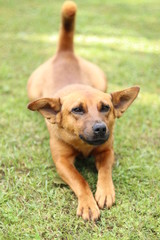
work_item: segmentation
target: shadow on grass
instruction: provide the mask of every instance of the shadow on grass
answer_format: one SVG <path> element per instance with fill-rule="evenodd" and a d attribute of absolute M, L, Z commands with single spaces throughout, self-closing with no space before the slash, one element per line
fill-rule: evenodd
<path fill-rule="evenodd" d="M 115 36 L 130 35 L 139 36 L 147 38 L 153 39 L 158 36 L 159 28 L 159 21 L 160 17 L 159 12 L 160 12 L 159 1 L 155 1 L 150 2 L 146 1 L 131 1 L 127 0 L 115 1 L 103 1 L 102 5 L 98 0 L 91 0 L 87 2 L 78 0 L 76 2 L 78 6 L 77 27 L 78 31 L 85 33 L 94 34 L 98 33 L 100 35 L 105 33 L 107 35 L 111 33 Z M 14 0 L 12 4 L 7 1 L 3 2 L 2 7 L 2 19 L 4 18 L 3 22 L 8 22 L 11 30 L 14 29 L 14 25 L 12 26 L 13 22 L 17 22 L 19 27 L 19 31 L 35 32 L 35 28 L 36 30 L 42 33 L 46 32 L 46 29 L 57 29 L 60 23 L 60 13 L 61 5 L 64 1 L 63 0 L 55 2 L 49 1 L 48 0 L 46 8 L 46 2 L 41 1 L 30 3 L 32 2 L 23 1 L 19 4 L 18 0 Z M 21 14 L 23 10 L 23 22 Z M 54 15 L 54 21 L 52 20 Z M 4 28 L 3 23 L 2 28 Z"/>
<path fill-rule="evenodd" d="M 160 39 L 153 39 L 155 40 L 134 36 L 127 36 L 126 34 L 121 36 L 115 36 L 114 34 L 104 35 L 98 36 L 100 35 L 94 34 L 96 35 L 80 34 L 75 34 L 75 45 L 82 47 L 85 49 L 85 47 L 89 48 L 96 47 L 96 48 L 107 47 L 113 48 L 117 50 L 120 50 L 129 52 L 133 52 L 150 53 L 159 54 L 160 52 Z M 16 41 L 18 40 L 23 42 L 48 43 L 56 44 L 57 46 L 58 40 L 58 33 L 50 34 L 50 35 L 46 33 L 42 34 L 35 33 L 33 34 L 29 34 L 26 32 L 20 32 L 17 34 L 11 34 L 9 33 L 1 34 L 1 39 L 3 40 L 7 40 Z"/>

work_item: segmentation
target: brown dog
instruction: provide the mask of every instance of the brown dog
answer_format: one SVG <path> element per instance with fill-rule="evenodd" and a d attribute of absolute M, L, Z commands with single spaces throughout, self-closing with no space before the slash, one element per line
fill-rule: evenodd
<path fill-rule="evenodd" d="M 99 218 L 100 214 L 99 208 L 105 207 L 110 208 L 115 201 L 115 192 L 112 180 L 112 166 L 114 161 L 113 140 L 113 128 L 115 119 L 120 117 L 130 105 L 138 95 L 139 87 L 133 87 L 117 92 L 110 94 L 106 94 L 106 80 L 102 71 L 95 65 L 75 55 L 73 49 L 73 42 L 74 26 L 76 11 L 76 5 L 70 1 L 66 1 L 62 8 L 62 25 L 60 31 L 60 35 L 57 53 L 54 57 L 50 59 L 38 68 L 31 76 L 28 83 L 28 91 L 29 99 L 33 101 L 27 107 L 33 111 L 38 110 L 45 118 L 50 135 L 50 146 L 53 159 L 58 172 L 61 177 L 72 189 L 78 198 L 78 205 L 77 214 L 85 220 L 95 220 Z M 85 156 L 92 154 L 95 158 L 96 165 L 98 172 L 97 190 L 94 198 L 88 184 L 74 166 L 74 159 L 81 153 Z"/>

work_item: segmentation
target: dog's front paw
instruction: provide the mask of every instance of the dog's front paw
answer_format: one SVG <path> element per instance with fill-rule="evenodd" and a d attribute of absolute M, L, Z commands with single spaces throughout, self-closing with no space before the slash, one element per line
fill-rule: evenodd
<path fill-rule="evenodd" d="M 115 192 L 113 183 L 111 183 L 104 186 L 97 186 L 97 190 L 95 196 L 96 201 L 98 205 L 101 209 L 105 207 L 105 206 L 109 209 L 115 202 Z"/>
<path fill-rule="evenodd" d="M 95 200 L 91 198 L 85 197 L 84 197 L 78 200 L 77 216 L 78 214 L 78 216 L 82 216 L 82 217 L 85 221 L 90 220 L 97 221 L 100 216 L 100 211 L 97 205 Z"/>

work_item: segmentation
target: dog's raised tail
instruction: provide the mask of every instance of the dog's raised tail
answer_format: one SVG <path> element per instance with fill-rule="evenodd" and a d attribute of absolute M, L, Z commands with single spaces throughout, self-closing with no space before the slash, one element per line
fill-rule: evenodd
<path fill-rule="evenodd" d="M 62 7 L 61 14 L 61 25 L 59 37 L 58 52 L 63 51 L 73 51 L 73 45 L 74 31 L 75 19 L 77 8 L 76 4 L 72 1 L 65 1 Z"/>

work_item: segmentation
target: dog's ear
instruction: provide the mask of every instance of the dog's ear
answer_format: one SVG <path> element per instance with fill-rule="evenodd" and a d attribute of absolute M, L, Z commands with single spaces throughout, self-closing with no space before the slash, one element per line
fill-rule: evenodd
<path fill-rule="evenodd" d="M 57 113 L 59 113 L 61 109 L 61 105 L 60 100 L 59 98 L 42 98 L 37 100 L 36 100 L 28 104 L 28 109 L 34 111 L 38 111 L 47 119 L 52 123 L 55 123 L 56 121 L 56 117 Z"/>
<path fill-rule="evenodd" d="M 140 89 L 138 86 L 136 86 L 120 91 L 111 93 L 112 101 L 114 107 L 115 115 L 117 118 L 121 117 L 121 116 L 127 109 L 132 103 L 134 101 L 138 94 Z"/>

